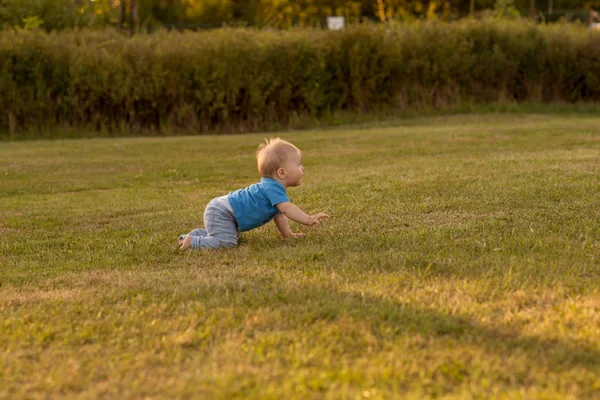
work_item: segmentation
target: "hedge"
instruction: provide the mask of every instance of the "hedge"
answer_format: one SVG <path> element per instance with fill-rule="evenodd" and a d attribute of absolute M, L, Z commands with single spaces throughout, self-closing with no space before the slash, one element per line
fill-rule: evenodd
<path fill-rule="evenodd" d="M 270 31 L 230 28 L 201 32 L 167 33 L 126 37 L 111 31 L 78 31 L 46 34 L 34 31 L 0 31 L 0 137 L 18 138 L 26 132 L 47 135 L 65 129 L 126 134 L 257 130 L 274 123 L 284 126 L 299 115 L 318 118 L 326 114 L 341 111 L 368 113 L 383 107 L 401 110 L 419 107 L 446 107 L 466 102 L 487 103 L 510 101 L 578 102 L 600 100 L 600 34 L 576 25 L 560 24 L 545 26 L 519 21 L 468 20 L 455 23 L 419 23 L 395 26 L 364 25 L 334 32 L 315 30 Z"/>

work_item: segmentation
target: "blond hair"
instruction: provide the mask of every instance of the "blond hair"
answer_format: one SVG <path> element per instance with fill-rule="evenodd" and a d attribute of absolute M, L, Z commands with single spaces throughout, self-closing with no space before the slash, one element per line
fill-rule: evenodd
<path fill-rule="evenodd" d="M 293 152 L 301 153 L 297 147 L 290 143 L 279 138 L 269 139 L 271 140 L 265 138 L 265 142 L 260 144 L 256 154 L 259 174 L 263 177 L 273 177 L 278 169 L 283 166 L 289 154 Z"/>

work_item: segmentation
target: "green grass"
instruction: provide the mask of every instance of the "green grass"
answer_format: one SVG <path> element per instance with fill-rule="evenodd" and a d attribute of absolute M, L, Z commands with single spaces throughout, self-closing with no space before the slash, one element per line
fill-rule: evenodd
<path fill-rule="evenodd" d="M 264 135 L 0 142 L 0 398 L 350 398 L 513 398 L 530 399 L 599 398 L 600 387 L 600 118 L 592 115 L 497 114 L 417 118 L 393 125 L 281 133 L 304 151 L 304 185 L 287 191 L 293 201 L 308 212 L 326 211 L 332 218 L 319 228 L 292 227 L 309 234 L 305 240 L 285 241 L 272 224 L 245 234 L 238 249 L 177 252 L 176 235 L 200 226 L 203 209 L 210 199 L 258 180 L 253 153 Z"/>

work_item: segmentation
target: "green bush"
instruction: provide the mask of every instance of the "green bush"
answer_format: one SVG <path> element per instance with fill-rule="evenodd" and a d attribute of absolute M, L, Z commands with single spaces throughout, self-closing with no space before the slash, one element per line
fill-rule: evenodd
<path fill-rule="evenodd" d="M 445 107 L 467 102 L 480 103 L 511 101 L 595 101 L 600 99 L 600 35 L 574 25 L 539 26 L 517 21 L 471 20 L 457 23 L 418 23 L 392 27 L 364 25 L 340 31 L 300 30 L 269 32 L 246 29 L 223 29 L 207 32 L 140 35 L 128 39 L 115 32 L 79 31 L 46 34 L 38 31 L 3 31 L 0 36 L 0 136 L 15 137 L 30 131 L 42 135 L 65 129 L 90 129 L 121 134 L 257 130 L 272 124 L 285 125 L 298 116 L 319 117 L 344 110 L 366 113 L 384 108 Z"/>
<path fill-rule="evenodd" d="M 83 7 L 83 1 L 81 6 L 77 6 L 77 3 L 72 0 L 0 0 L 0 28 L 4 25 L 10 27 L 39 27 L 47 31 L 64 29 L 69 27 L 90 25 L 93 15 L 91 7 Z M 35 25 L 30 23 L 35 21 Z"/>

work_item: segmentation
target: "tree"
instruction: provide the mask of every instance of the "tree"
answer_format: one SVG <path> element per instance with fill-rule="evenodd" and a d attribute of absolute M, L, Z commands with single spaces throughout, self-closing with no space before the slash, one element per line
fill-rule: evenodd
<path fill-rule="evenodd" d="M 530 0 L 529 15 L 530 18 L 533 19 L 536 17 L 536 11 L 535 4 L 535 0 Z"/>

